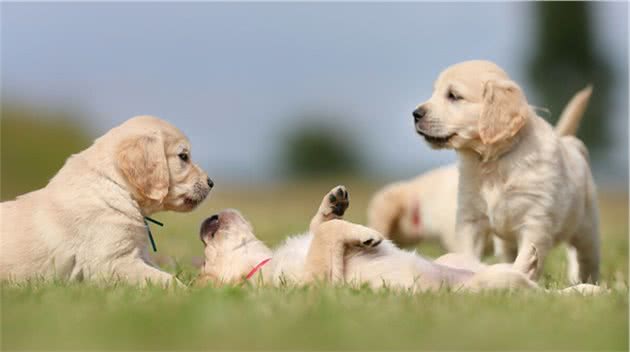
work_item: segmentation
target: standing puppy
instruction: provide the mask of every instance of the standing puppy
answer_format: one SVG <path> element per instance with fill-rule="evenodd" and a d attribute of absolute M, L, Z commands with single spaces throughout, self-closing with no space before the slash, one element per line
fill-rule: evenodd
<path fill-rule="evenodd" d="M 431 170 L 412 179 L 397 182 L 386 186 L 375 194 L 369 203 L 367 215 L 368 221 L 368 226 L 375 229 L 400 245 L 416 245 L 419 241 L 432 240 L 439 240 L 446 251 L 463 253 L 467 252 L 464 247 L 465 243 L 456 233 L 457 192 L 459 175 L 457 165 L 452 164 Z M 590 90 L 585 90 L 577 93 L 569 102 L 561 114 L 555 130 L 560 134 L 573 133 L 581 120 L 590 96 Z M 501 250 L 504 246 L 500 244 L 492 245 L 500 241 L 498 237 L 489 234 L 481 245 L 488 253 L 495 247 L 495 254 L 502 256 Z"/>
<path fill-rule="evenodd" d="M 600 244 L 596 191 L 588 163 L 588 153 L 583 143 L 573 136 L 577 128 L 575 123 L 560 123 L 556 130 L 532 110 L 519 86 L 498 66 L 488 61 L 469 61 L 446 68 L 437 79 L 432 97 L 413 112 L 417 132 L 434 148 L 449 148 L 458 151 L 460 179 L 459 177 L 456 229 L 459 236 L 470 244 L 465 247 L 473 254 L 479 257 L 485 235 L 492 232 L 502 240 L 502 252 L 509 259 L 515 259 L 514 267 L 534 278 L 538 277 L 545 258 L 552 246 L 561 241 L 569 243 L 569 276 L 574 281 L 598 281 Z M 591 94 L 589 89 L 583 95 Z"/>
<path fill-rule="evenodd" d="M 18 281 L 33 278 L 94 279 L 121 279 L 129 282 L 142 284 L 148 281 L 159 284 L 170 284 L 174 278 L 151 264 L 147 251 L 148 236 L 143 217 L 159 211 L 170 210 L 182 212 L 193 210 L 207 196 L 213 184 L 204 171 L 191 161 L 191 145 L 182 132 L 165 121 L 149 116 L 139 116 L 131 119 L 99 138 L 87 149 L 70 157 L 45 188 L 20 196 L 15 200 L 0 204 L 1 224 L 0 251 L 0 278 Z"/>

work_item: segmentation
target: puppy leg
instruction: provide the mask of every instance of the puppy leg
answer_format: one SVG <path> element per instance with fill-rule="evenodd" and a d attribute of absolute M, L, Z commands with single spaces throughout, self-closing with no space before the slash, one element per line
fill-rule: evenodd
<path fill-rule="evenodd" d="M 312 234 L 313 238 L 307 255 L 305 267 L 305 281 L 318 280 L 328 281 L 334 284 L 343 283 L 345 275 L 344 258 L 345 252 L 349 247 L 372 248 L 379 245 L 383 239 L 382 235 L 374 230 L 366 227 L 338 219 L 333 219 L 317 226 Z"/>
<path fill-rule="evenodd" d="M 149 283 L 166 287 L 173 285 L 180 287 L 186 287 L 183 283 L 173 276 L 150 265 L 141 259 L 138 258 L 129 262 L 126 261 L 118 266 L 115 272 L 117 276 L 129 282 L 143 286 L 149 284 Z"/>
<path fill-rule="evenodd" d="M 489 232 L 488 230 L 487 221 L 466 221 L 457 223 L 457 234 L 462 240 L 464 244 L 462 248 L 463 252 L 464 253 L 478 259 L 481 259 L 485 250 Z"/>
<path fill-rule="evenodd" d="M 316 228 L 322 223 L 334 219 L 341 219 L 343 216 L 349 205 L 349 194 L 345 186 L 341 185 L 335 187 L 325 195 L 314 217 L 312 218 L 309 229 L 314 235 Z"/>
<path fill-rule="evenodd" d="M 539 288 L 537 284 L 529 279 L 522 273 L 514 270 L 510 266 L 506 267 L 506 264 L 495 264 L 497 265 L 492 265 L 483 270 L 478 272 L 465 282 L 463 288 L 473 292 L 478 292 L 493 289 L 515 290 L 520 289 L 529 289 L 538 290 Z"/>
<path fill-rule="evenodd" d="M 524 274 L 531 280 L 536 280 L 539 276 L 542 270 L 545 258 L 552 246 L 551 239 L 547 236 L 541 234 L 547 233 L 542 231 L 540 232 L 529 232 L 529 234 L 524 234 L 516 259 L 513 265 L 516 270 Z"/>
<path fill-rule="evenodd" d="M 496 236 L 493 236 L 494 247 L 495 255 L 496 256 L 506 263 L 513 263 L 517 257 L 518 249 L 517 245 L 515 242 L 503 240 Z"/>
<path fill-rule="evenodd" d="M 569 277 L 572 283 L 597 283 L 599 279 L 600 245 L 598 232 L 588 228 L 584 235 L 578 235 L 573 237 L 570 242 L 571 248 L 568 249 L 569 257 Z"/>

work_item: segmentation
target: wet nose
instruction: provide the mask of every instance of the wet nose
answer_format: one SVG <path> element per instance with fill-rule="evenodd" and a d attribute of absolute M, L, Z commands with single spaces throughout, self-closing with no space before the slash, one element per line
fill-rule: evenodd
<path fill-rule="evenodd" d="M 426 114 L 426 110 L 422 107 L 418 107 L 417 109 L 413 111 L 414 120 L 416 123 L 420 121 Z"/>
<path fill-rule="evenodd" d="M 210 188 L 213 188 L 214 187 L 214 183 L 208 176 L 207 181 L 207 183 Z"/>

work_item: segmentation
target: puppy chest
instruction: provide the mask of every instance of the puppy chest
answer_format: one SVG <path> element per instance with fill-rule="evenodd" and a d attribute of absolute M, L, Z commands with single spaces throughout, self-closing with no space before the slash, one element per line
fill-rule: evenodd
<path fill-rule="evenodd" d="M 503 238 L 507 238 L 511 237 L 514 229 L 518 227 L 521 215 L 525 210 L 518 199 L 513 195 L 508 194 L 502 187 L 496 186 L 488 186 L 481 189 L 481 196 L 485 203 L 487 217 L 492 231 L 498 236 Z"/>

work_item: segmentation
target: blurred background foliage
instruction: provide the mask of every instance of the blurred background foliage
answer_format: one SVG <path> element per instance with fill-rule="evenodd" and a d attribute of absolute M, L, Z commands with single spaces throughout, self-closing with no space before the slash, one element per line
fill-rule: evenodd
<path fill-rule="evenodd" d="M 345 129 L 342 124 L 335 125 L 321 121 L 343 121 L 345 116 L 337 116 L 333 118 L 313 113 L 308 116 L 297 116 L 296 121 L 308 121 L 290 129 L 281 138 L 281 149 L 278 154 L 278 162 L 281 172 L 278 176 L 282 178 L 299 179 L 315 179 L 323 177 L 346 176 L 357 176 L 364 166 L 361 154 L 351 131 Z"/>
<path fill-rule="evenodd" d="M 610 90 L 614 80 L 608 59 L 600 53 L 595 41 L 592 2 L 565 2 L 541 1 L 531 3 L 535 13 L 534 19 L 535 41 L 527 69 L 538 95 L 543 97 L 549 104 L 545 107 L 552 111 L 548 120 L 555 122 L 567 101 L 571 98 L 574 88 L 594 84 L 594 93 L 588 107 L 587 117 L 583 121 L 578 134 L 593 154 L 600 154 L 608 150 L 610 143 L 609 132 L 611 121 L 609 107 L 611 103 Z"/>
<path fill-rule="evenodd" d="M 3 201 L 14 198 L 19 195 L 45 186 L 51 177 L 61 168 L 68 156 L 84 149 L 91 144 L 92 138 L 85 128 L 78 123 L 74 113 L 65 111 L 40 110 L 24 105 L 9 105 L 3 104 L 1 108 L 0 141 L 1 174 L 0 181 L 0 197 Z"/>
<path fill-rule="evenodd" d="M 263 82 L 268 91 L 259 91 L 260 97 L 250 96 L 251 101 L 240 103 L 234 90 L 246 96 L 250 85 L 257 87 L 247 74 L 242 74 L 248 84 L 239 84 L 237 72 L 228 71 L 226 77 L 218 76 L 221 87 L 219 91 L 199 89 L 205 105 L 209 100 L 214 108 L 208 110 L 208 117 L 196 114 L 198 107 L 186 110 L 189 106 L 195 106 L 194 97 L 185 96 L 185 86 L 213 80 L 201 78 L 210 73 L 200 71 L 199 76 L 185 75 L 188 66 L 198 70 L 214 66 L 203 61 L 204 66 L 200 67 L 193 54 L 189 61 L 165 71 L 159 56 L 140 67 L 120 51 L 112 50 L 113 59 L 122 60 L 125 65 L 108 66 L 96 61 L 71 62 L 66 66 L 40 64 L 29 66 L 30 50 L 40 50 L 52 60 L 56 59 L 54 46 L 50 48 L 37 41 L 43 34 L 32 38 L 23 30 L 9 31 L 14 27 L 20 28 L 21 22 L 14 22 L 13 27 L 6 25 L 13 17 L 3 17 L 3 30 L 11 35 L 3 36 L 3 45 L 7 38 L 14 38 L 13 53 L 3 64 L 2 86 L 3 96 L 0 125 L 1 134 L 0 199 L 5 200 L 45 185 L 68 156 L 88 146 L 93 138 L 125 119 L 139 113 L 152 113 L 155 106 L 162 106 L 156 113 L 177 125 L 189 135 L 195 147 L 195 158 L 218 182 L 239 184 L 243 178 L 224 176 L 247 173 L 256 170 L 248 179 L 263 184 L 287 180 L 331 179 L 348 180 L 352 178 L 382 182 L 413 176 L 438 163 L 454 161 L 454 153 L 431 151 L 413 131 L 410 112 L 412 107 L 424 98 L 418 93 L 421 88 L 429 92 L 430 82 L 424 78 L 417 81 L 416 75 L 423 78 L 426 70 L 433 80 L 438 71 L 451 63 L 443 60 L 451 51 L 455 52 L 461 43 L 449 44 L 443 40 L 436 49 L 435 57 L 440 63 L 419 64 L 416 57 L 407 57 L 407 49 L 386 46 L 375 38 L 369 42 L 369 48 L 377 47 L 376 52 L 389 53 L 375 70 L 384 73 L 382 77 L 367 69 L 374 69 L 373 57 L 351 47 L 361 44 L 362 32 L 351 32 L 322 41 L 326 33 L 316 34 L 312 39 L 310 31 L 300 32 L 294 41 L 282 42 L 282 46 L 275 49 L 291 51 L 296 43 L 309 42 L 303 49 L 314 47 L 317 54 L 311 61 L 298 63 L 296 67 L 283 67 L 270 76 L 283 83 Z M 593 168 L 600 185 L 627 190 L 627 170 L 608 172 L 612 165 L 619 165 L 619 158 L 611 158 L 627 152 L 627 134 L 625 147 L 614 135 L 619 133 L 620 126 L 627 126 L 627 116 L 619 116 L 619 112 L 627 114 L 627 93 L 625 107 L 613 111 L 613 100 L 618 103 L 619 99 L 611 87 L 628 88 L 615 79 L 621 70 L 610 63 L 618 56 L 610 56 L 610 50 L 602 50 L 607 44 L 602 44 L 602 30 L 596 25 L 603 20 L 596 15 L 603 5 L 585 2 L 535 2 L 526 4 L 468 5 L 439 5 L 417 4 L 418 8 L 425 8 L 438 19 L 448 22 L 450 18 L 443 11 L 459 11 L 463 8 L 475 12 L 505 8 L 523 15 L 525 19 L 519 26 L 532 31 L 524 34 L 515 32 L 531 42 L 521 63 L 507 62 L 517 67 L 513 72 L 525 86 L 532 84 L 532 104 L 542 102 L 541 106 L 550 109 L 549 119 L 553 122 L 572 94 L 589 83 L 594 83 L 594 93 L 579 132 L 591 151 L 602 156 L 592 158 Z M 116 35 L 116 28 L 107 23 L 104 28 L 84 25 L 86 37 L 72 37 L 76 25 L 54 22 L 54 27 L 49 28 L 51 39 L 60 33 L 69 39 L 64 45 L 74 48 L 77 43 L 93 44 L 102 34 L 103 42 L 112 47 L 125 38 L 107 37 L 108 30 Z M 110 7 L 76 6 L 62 7 L 58 5 L 47 9 L 61 18 L 80 12 L 90 19 L 90 9 L 105 15 Z M 27 76 L 34 71 L 36 66 L 43 70 L 39 74 L 59 82 L 68 96 L 57 95 L 58 87 L 50 87 L 30 96 L 29 88 L 41 88 L 36 76 Z M 85 95 L 92 103 L 81 104 L 80 94 L 106 85 L 103 81 L 114 86 L 115 94 L 105 95 L 94 104 L 96 93 Z M 261 57 L 244 61 L 247 67 L 262 62 L 266 65 L 296 63 L 291 57 L 285 62 L 281 56 L 272 56 L 272 62 L 260 52 Z M 152 76 L 151 67 L 162 71 L 184 73 L 156 77 L 157 84 L 149 84 L 132 74 L 136 71 L 142 71 L 141 75 Z M 391 87 L 387 77 L 401 74 L 387 65 L 400 67 L 399 55 L 405 57 L 409 64 L 408 68 L 402 67 L 402 77 L 395 77 L 399 84 Z M 268 45 L 278 45 L 266 36 L 268 27 L 254 27 L 263 32 L 258 39 L 256 31 L 246 33 L 245 39 L 268 41 Z M 355 101 L 348 101 L 344 95 L 334 100 L 346 89 L 344 80 L 351 80 L 351 86 L 357 90 Z M 286 89 L 304 94 L 311 100 L 298 99 L 294 105 L 283 105 L 290 95 Z M 425 35 L 417 32 L 414 22 L 394 30 L 417 36 Z M 225 54 L 235 68 L 243 58 L 237 52 Z M 151 49 L 151 37 L 143 38 L 146 42 L 130 42 L 136 47 Z M 111 79 L 81 75 L 80 67 L 103 75 Z M 146 9 L 160 9 L 155 6 L 138 8 L 129 12 L 143 11 L 154 16 L 162 16 L 158 10 L 154 14 Z M 340 47 L 333 53 L 322 54 L 324 50 L 332 50 L 324 42 L 337 42 Z M 122 105 L 124 114 L 109 116 L 108 109 Z M 321 15 L 326 9 L 324 4 L 313 7 L 307 12 Z M 179 42 L 169 37 L 156 37 L 164 46 Z M 355 13 L 357 8 L 338 5 L 341 14 Z M 269 106 L 282 105 L 285 113 L 271 114 Z M 240 116 L 250 117 L 251 128 L 242 128 Z M 378 8 L 371 12 L 369 7 L 360 7 L 359 14 L 379 14 Z M 382 13 L 389 20 L 405 15 L 399 12 Z M 220 174 L 228 180 L 223 181 L 215 175 L 231 167 L 238 172 Z M 150 91 L 153 86 L 172 86 L 174 90 Z M 33 5 L 32 9 L 24 12 L 22 16 L 38 14 L 39 7 Z M 213 111 L 223 101 L 227 101 L 228 111 Z M 215 7 L 220 13 L 233 14 L 231 8 Z M 18 14 L 29 6 L 15 6 L 12 13 Z M 303 7 L 282 6 L 281 10 L 289 12 Z M 341 60 L 355 60 L 356 71 L 349 65 Z M 243 14 L 256 13 L 243 8 L 233 10 Z M 270 150 L 268 159 L 260 156 L 260 150 Z M 19 68 L 18 73 L 5 72 L 7 67 Z M 254 67 L 252 73 L 264 73 L 272 69 L 264 70 Z M 167 12 L 173 9 L 184 11 L 188 7 L 167 7 Z M 323 25 L 322 18 L 317 17 L 313 25 Z M 326 90 L 316 85 L 321 81 L 327 83 Z M 180 33 L 174 28 L 169 28 L 165 33 Z M 408 82 L 419 90 L 410 92 Z M 187 77 L 185 84 L 176 80 L 180 77 Z M 365 97 L 364 87 L 373 88 Z M 391 95 L 402 97 L 400 101 L 394 101 Z M 614 183 L 605 177 L 613 173 Z M 485 26 L 474 29 L 483 34 Z M 327 18 L 332 27 L 336 18 Z M 135 35 L 146 33 L 141 27 Z M 361 61 L 352 55 L 358 51 Z M 303 75 L 296 79 L 291 75 L 297 73 Z M 363 106 L 375 111 L 361 111 Z M 363 61 L 370 64 L 366 67 L 360 67 Z M 364 77 L 373 84 L 366 86 Z M 162 104 L 166 101 L 171 103 L 165 108 Z M 487 52 L 495 52 L 500 49 L 492 48 Z M 296 10 L 296 14 L 311 18 Z M 389 109 L 396 106 L 395 115 Z M 303 87 L 295 82 L 305 81 Z M 162 93 L 173 99 L 164 99 Z M 384 5 L 382 9 L 395 9 Z M 279 100 L 268 99 L 271 95 Z M 131 103 L 125 99 L 132 96 Z M 303 109 L 313 105 L 314 109 Z M 223 63 L 217 58 L 217 65 Z M 241 33 L 235 29 L 234 35 Z M 179 56 L 171 59 L 180 60 Z"/>

